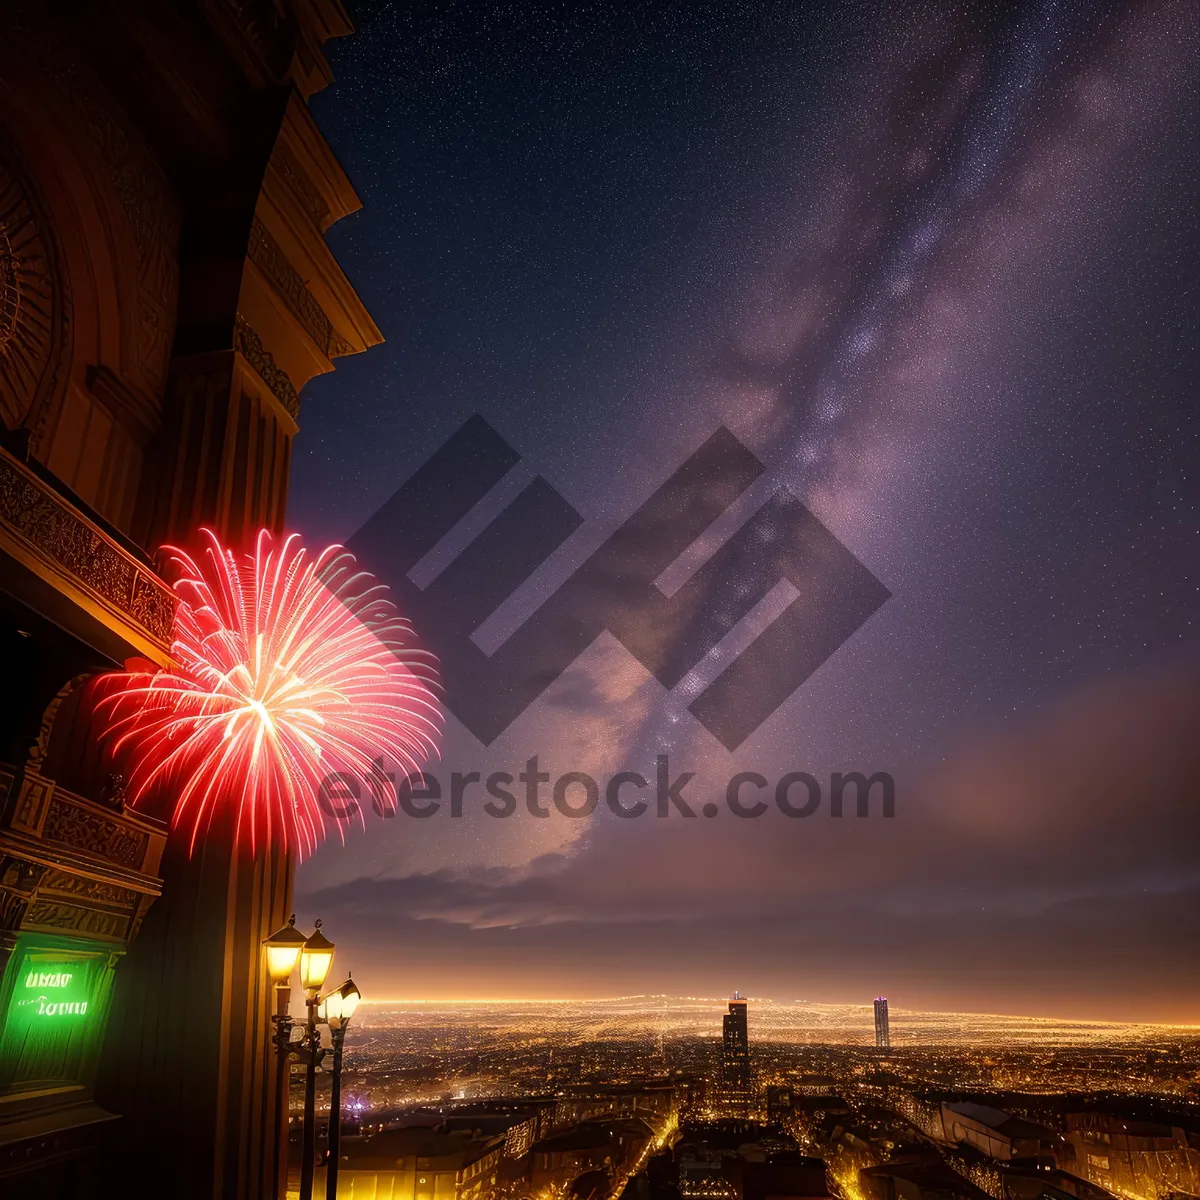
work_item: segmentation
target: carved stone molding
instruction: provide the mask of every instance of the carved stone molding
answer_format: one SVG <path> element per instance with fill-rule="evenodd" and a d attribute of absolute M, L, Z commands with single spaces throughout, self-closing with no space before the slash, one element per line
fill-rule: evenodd
<path fill-rule="evenodd" d="M 108 537 L 42 479 L 0 449 L 0 538 L 16 539 L 36 555 L 51 562 L 86 591 L 123 616 L 165 652 L 169 646 L 176 602 L 173 591 L 148 567 Z"/>
<path fill-rule="evenodd" d="M 54 791 L 54 782 L 41 776 L 28 767 L 21 779 L 20 793 L 13 820 L 13 826 L 31 832 L 37 832 Z"/>
<path fill-rule="evenodd" d="M 343 340 L 334 330 L 330 319 L 275 240 L 256 215 L 253 221 L 247 256 L 262 272 L 322 352 L 329 358 L 346 351 L 338 349 Z"/>
<path fill-rule="evenodd" d="M 109 1123 L 117 1119 L 94 1104 L 86 1108 L 90 1120 L 30 1138 L 23 1139 L 0 1145 L 0 1177 L 9 1178 L 11 1173 L 28 1171 L 35 1166 L 48 1165 L 98 1152 L 106 1137 L 111 1136 Z M 13 1187 L 20 1192 L 20 1185 L 14 1183 Z"/>
<path fill-rule="evenodd" d="M 236 317 L 234 337 L 234 346 L 245 358 L 294 420 L 299 418 L 299 397 L 290 379 L 284 370 L 278 366 L 270 352 L 266 350 L 259 335 L 240 313 Z"/>
<path fill-rule="evenodd" d="M 329 206 L 294 155 L 286 146 L 278 142 L 272 154 L 271 165 L 318 229 L 324 231 L 331 214 Z"/>
<path fill-rule="evenodd" d="M 119 811 L 56 786 L 56 782 L 26 771 L 22 796 L 37 796 L 30 820 L 22 821 L 19 813 L 5 826 L 0 824 L 0 944 L 6 934 L 36 929 L 105 938 L 128 943 L 135 935 L 145 915 L 161 893 L 159 862 L 167 837 L 166 825 L 124 808 Z"/>
<path fill-rule="evenodd" d="M 48 868 L 38 888 L 39 896 L 54 894 L 64 898 L 74 898 L 115 906 L 132 911 L 140 896 L 137 891 L 108 882 L 72 874 L 56 868 Z"/>
<path fill-rule="evenodd" d="M 130 922 L 127 933 L 127 942 L 132 943 L 136 938 L 140 930 L 145 917 L 158 897 L 143 894 L 139 899 Z"/>
<path fill-rule="evenodd" d="M 10 931 L 18 929 L 21 925 L 31 901 L 47 869 L 44 865 L 26 861 L 10 855 L 0 855 L 0 930 Z"/>
<path fill-rule="evenodd" d="M 144 861 L 149 837 L 142 831 L 101 815 L 81 805 L 75 804 L 58 794 L 51 799 L 42 830 L 44 840 L 87 851 L 101 859 L 134 869 L 139 869 Z"/>
<path fill-rule="evenodd" d="M 25 911 L 22 923 L 23 929 L 39 928 L 124 940 L 132 937 L 154 898 L 127 887 L 107 881 L 95 879 L 52 867 L 47 869 Z"/>
<path fill-rule="evenodd" d="M 23 922 L 23 928 L 40 928 L 104 938 L 124 939 L 131 920 L 131 914 L 114 913 L 47 898 L 43 899 L 40 895 L 28 905 Z"/>

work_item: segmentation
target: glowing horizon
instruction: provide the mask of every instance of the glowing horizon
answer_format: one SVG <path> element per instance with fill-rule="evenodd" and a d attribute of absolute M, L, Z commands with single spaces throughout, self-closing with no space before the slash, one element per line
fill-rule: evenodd
<path fill-rule="evenodd" d="M 554 1005 L 593 1005 L 616 1004 L 639 1000 L 667 1000 L 715 1006 L 714 1013 L 728 1001 L 725 997 L 678 996 L 667 993 L 647 993 L 618 996 L 570 997 L 470 997 L 456 996 L 415 998 L 409 997 L 362 998 L 359 1006 L 414 1006 L 437 1007 L 457 1005 L 485 1006 Z M 889 1005 L 889 1015 L 907 1017 L 966 1017 L 1011 1022 L 1058 1025 L 1066 1024 L 1103 1028 L 1157 1029 L 1200 1032 L 1200 1023 L 1107 1019 L 1047 1014 L 1030 1015 L 1017 1013 L 988 1012 L 975 1010 L 899 1008 Z M 803 1007 L 828 1010 L 862 1009 L 866 1020 L 871 1017 L 873 1001 L 783 1001 L 770 998 L 749 996 L 748 1003 L 778 1009 Z"/>

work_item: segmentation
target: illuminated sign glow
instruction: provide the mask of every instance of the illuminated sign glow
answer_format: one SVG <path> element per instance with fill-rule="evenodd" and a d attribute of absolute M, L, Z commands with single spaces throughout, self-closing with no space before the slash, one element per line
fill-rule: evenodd
<path fill-rule="evenodd" d="M 74 1083 L 85 1082 L 93 1071 L 108 1010 L 115 956 L 110 944 L 78 942 L 68 947 L 53 944 L 61 939 L 25 933 L 0 977 L 0 1095 L 15 1088 L 59 1082 Z"/>
<path fill-rule="evenodd" d="M 51 969 L 30 971 L 24 977 L 24 991 L 38 993 L 34 995 L 19 995 L 15 1005 L 32 1015 L 49 1017 L 86 1014 L 88 1010 L 88 999 L 69 998 L 72 992 L 78 992 L 79 984 L 72 990 L 72 983 L 80 978 L 77 971 L 65 970 L 56 966 Z"/>
<path fill-rule="evenodd" d="M 71 972 L 30 972 L 26 978 L 25 988 L 60 988 L 69 986 L 72 976 Z"/>
<path fill-rule="evenodd" d="M 81 1015 L 86 1013 L 88 1006 L 86 1001 L 57 1002 L 49 1001 L 46 996 L 40 996 L 35 999 L 26 999 L 19 1002 L 22 1006 L 36 1003 L 38 1007 L 36 1011 L 38 1015 L 52 1016 L 57 1015 L 77 1014 Z"/>

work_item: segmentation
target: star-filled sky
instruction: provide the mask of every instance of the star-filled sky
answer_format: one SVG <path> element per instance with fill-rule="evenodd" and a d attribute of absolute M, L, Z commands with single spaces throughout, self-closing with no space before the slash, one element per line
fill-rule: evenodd
<path fill-rule="evenodd" d="M 729 429 L 767 469 L 658 583 L 670 595 L 782 488 L 799 498 L 892 596 L 734 752 L 689 714 L 687 705 L 798 596 L 781 583 L 670 691 L 605 632 L 489 747 L 449 715 L 439 773 L 518 771 L 532 754 L 550 774 L 640 772 L 653 782 L 657 755 L 688 772 L 690 806 L 718 802 L 717 817 L 622 820 L 601 806 L 587 817 L 487 816 L 481 787 L 428 818 L 365 816 L 300 869 L 297 906 L 324 922 L 373 994 L 427 998 L 590 996 L 664 992 L 852 1002 L 885 992 L 899 1007 L 1200 1022 L 1200 417 L 1197 410 L 1197 9 L 1172 0 L 1113 4 L 360 4 L 356 35 L 327 47 L 337 81 L 311 105 L 365 205 L 330 231 L 329 242 L 387 339 L 305 390 L 288 521 L 312 540 L 347 540 L 476 412 L 520 454 L 520 463 L 410 576 L 424 588 L 538 474 L 578 510 L 583 522 L 474 634 L 490 654 L 721 425 Z M 723 803 L 730 775 L 855 771 L 895 778 L 896 814 L 736 817 Z M 716 593 L 694 619 L 720 619 Z M 759 517 L 766 545 L 784 532 Z"/>

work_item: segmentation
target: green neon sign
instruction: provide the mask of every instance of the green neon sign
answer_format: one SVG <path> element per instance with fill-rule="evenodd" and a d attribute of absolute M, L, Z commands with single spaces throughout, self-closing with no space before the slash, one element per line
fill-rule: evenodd
<path fill-rule="evenodd" d="M 27 1087 L 43 1087 L 87 1078 L 92 1070 L 106 1019 L 113 972 L 111 946 L 78 941 L 78 945 L 65 945 L 52 935 L 23 934 L 0 983 L 0 1092 Z"/>
<path fill-rule="evenodd" d="M 39 963 L 36 969 L 27 971 L 21 981 L 15 1001 L 16 1008 L 24 1011 L 23 1016 L 48 1018 L 59 1017 L 82 1016 L 87 1013 L 89 1001 L 86 973 L 78 963 L 47 964 Z"/>

